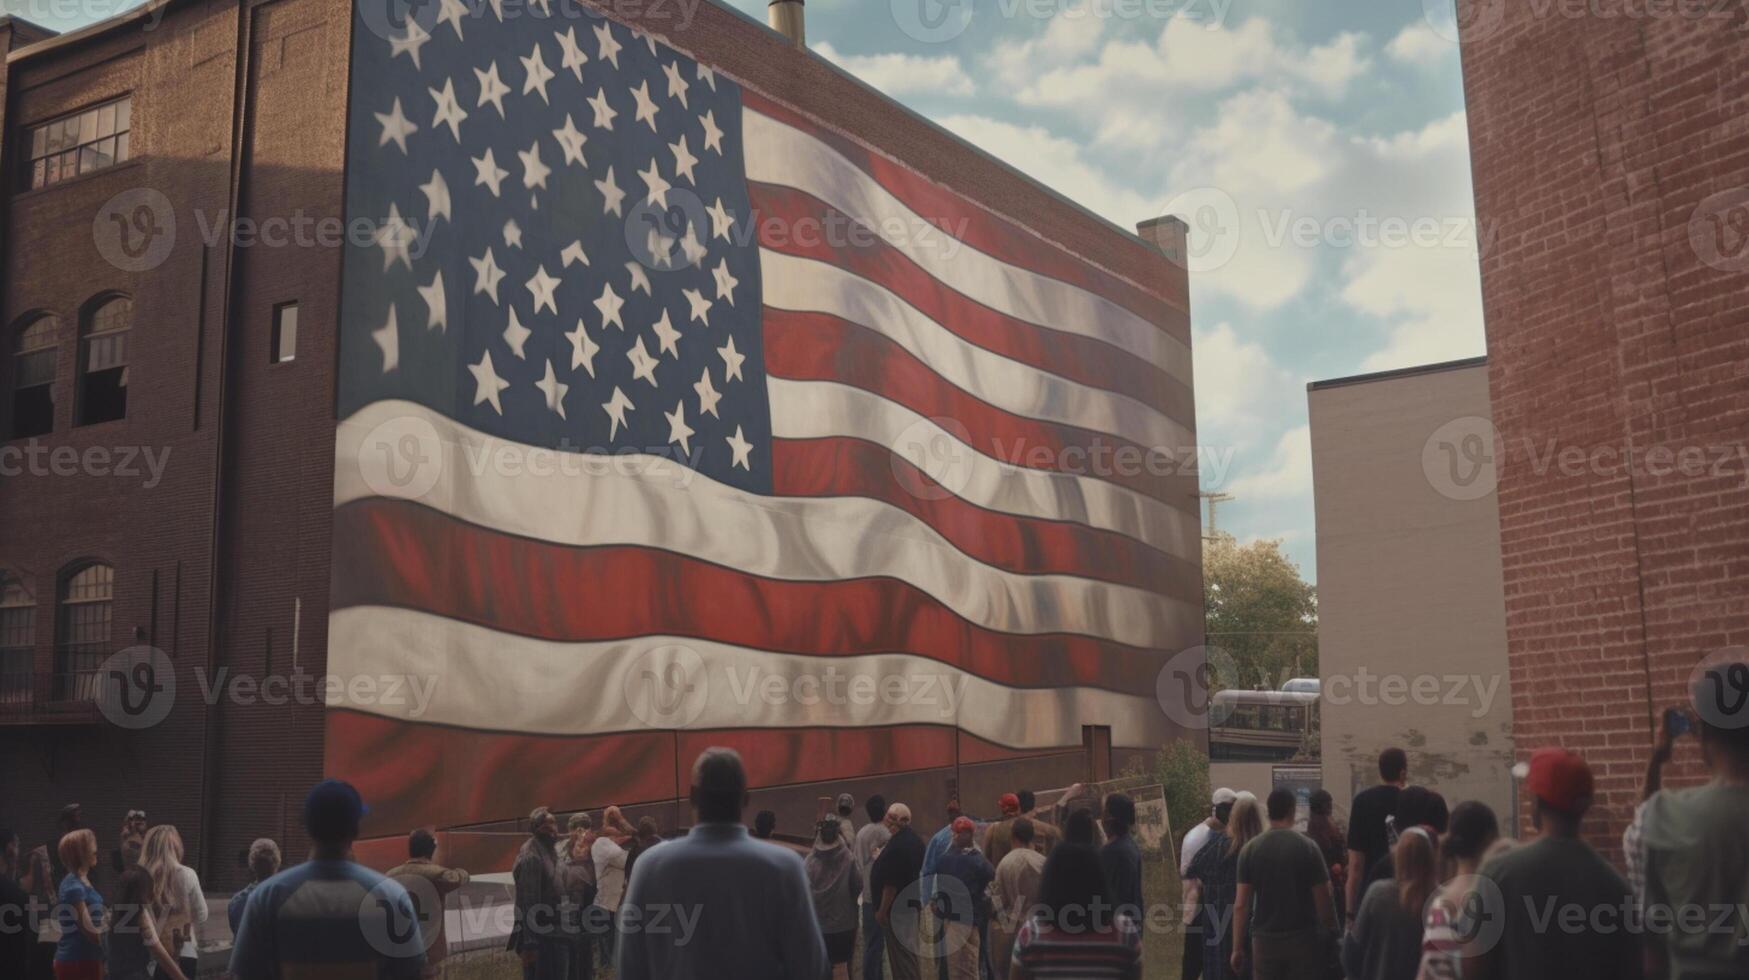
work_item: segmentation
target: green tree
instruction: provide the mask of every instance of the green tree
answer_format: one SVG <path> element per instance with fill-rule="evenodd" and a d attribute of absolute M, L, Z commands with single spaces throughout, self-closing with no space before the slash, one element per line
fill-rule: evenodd
<path fill-rule="evenodd" d="M 1179 843 L 1189 829 L 1208 815 L 1211 791 L 1208 756 L 1190 739 L 1175 739 L 1164 746 L 1146 763 L 1137 759 L 1125 774 L 1161 783 L 1167 807 L 1172 853 L 1176 855 Z"/>
<path fill-rule="evenodd" d="M 1225 652 L 1231 661 L 1210 660 L 1216 689 L 1278 687 L 1281 681 L 1294 676 L 1317 676 L 1317 605 L 1315 588 L 1302 578 L 1298 567 L 1282 553 L 1280 540 L 1262 540 L 1241 546 L 1231 535 L 1218 535 L 1204 544 L 1205 628 L 1209 645 Z"/>

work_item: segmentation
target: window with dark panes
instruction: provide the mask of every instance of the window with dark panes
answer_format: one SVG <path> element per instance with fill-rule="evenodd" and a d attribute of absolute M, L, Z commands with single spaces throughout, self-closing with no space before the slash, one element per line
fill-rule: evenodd
<path fill-rule="evenodd" d="M 105 564 L 89 564 L 63 579 L 60 596 L 57 657 L 57 689 L 63 699 L 94 700 L 100 692 L 99 668 L 110 653 L 113 589 L 113 568 Z"/>
<path fill-rule="evenodd" d="M 276 364 L 295 361 L 297 342 L 298 316 L 298 303 L 284 303 L 275 307 L 273 313 L 270 362 Z"/>
<path fill-rule="evenodd" d="M 124 297 L 115 297 L 102 302 L 85 315 L 80 345 L 79 388 L 77 401 L 78 425 L 89 425 L 126 418 L 128 375 L 127 343 L 132 323 L 132 301 Z"/>
<path fill-rule="evenodd" d="M 28 159 L 24 168 L 31 189 L 43 187 L 124 162 L 130 158 L 131 98 L 125 97 L 29 128 L 26 142 Z"/>
<path fill-rule="evenodd" d="M 7 421 L 9 438 L 27 438 L 47 434 L 52 430 L 54 422 L 53 385 L 57 362 L 58 320 L 52 316 L 39 316 L 22 327 L 15 335 L 13 349 L 11 409 Z"/>
<path fill-rule="evenodd" d="M 31 701 L 34 671 L 35 609 L 34 599 L 17 578 L 0 571 L 0 704 Z"/>

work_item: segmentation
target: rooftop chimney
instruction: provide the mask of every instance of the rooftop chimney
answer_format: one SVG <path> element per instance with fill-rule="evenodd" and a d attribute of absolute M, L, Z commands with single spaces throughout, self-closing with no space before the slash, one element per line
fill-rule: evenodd
<path fill-rule="evenodd" d="M 774 30 L 782 34 L 798 47 L 805 47 L 804 0 L 770 0 L 768 7 L 768 24 Z"/>

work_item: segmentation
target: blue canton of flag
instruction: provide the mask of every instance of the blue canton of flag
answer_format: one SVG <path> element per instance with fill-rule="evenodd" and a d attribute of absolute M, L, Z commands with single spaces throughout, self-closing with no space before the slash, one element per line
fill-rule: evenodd
<path fill-rule="evenodd" d="M 347 178 L 348 225 L 373 224 L 375 244 L 351 242 L 345 257 L 338 413 L 343 419 L 370 402 L 396 398 L 425 406 L 482 432 L 519 443 L 571 452 L 650 453 L 684 461 L 716 481 L 769 494 L 771 422 L 763 366 L 759 250 L 742 232 L 750 213 L 741 146 L 742 114 L 738 87 L 685 55 L 578 5 L 426 0 L 400 17 L 388 17 L 366 0 L 356 18 Z"/>

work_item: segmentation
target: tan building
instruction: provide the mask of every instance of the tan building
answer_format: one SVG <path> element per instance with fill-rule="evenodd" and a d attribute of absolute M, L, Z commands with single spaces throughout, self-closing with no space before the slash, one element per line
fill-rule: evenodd
<path fill-rule="evenodd" d="M 1485 357 L 1311 384 L 1308 389 L 1317 534 L 1324 787 L 1336 797 L 1339 814 L 1355 792 L 1377 782 L 1376 757 L 1385 746 L 1400 746 L 1410 754 L 1410 782 L 1438 789 L 1452 805 L 1464 799 L 1481 799 L 1503 815 L 1513 811 L 1512 709 L 1507 664 L 1499 530 Z"/>

